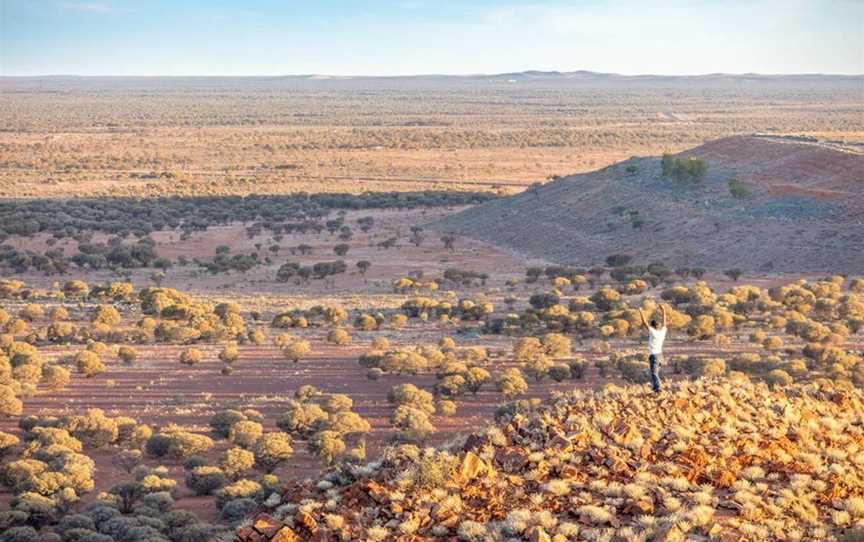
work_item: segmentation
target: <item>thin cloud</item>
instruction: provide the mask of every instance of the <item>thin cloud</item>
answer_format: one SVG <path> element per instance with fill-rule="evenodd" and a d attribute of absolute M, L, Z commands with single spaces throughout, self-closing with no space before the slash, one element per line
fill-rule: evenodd
<path fill-rule="evenodd" d="M 112 5 L 106 3 L 84 2 L 64 2 L 59 5 L 64 9 L 74 11 L 90 13 L 108 13 L 114 10 Z"/>

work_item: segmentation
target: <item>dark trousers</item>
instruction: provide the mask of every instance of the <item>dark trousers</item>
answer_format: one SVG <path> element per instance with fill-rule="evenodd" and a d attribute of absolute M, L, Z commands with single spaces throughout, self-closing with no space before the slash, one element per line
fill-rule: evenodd
<path fill-rule="evenodd" d="M 663 361 L 662 355 L 657 355 L 651 354 L 649 357 L 649 365 L 652 388 L 655 393 L 660 391 L 660 367 Z"/>

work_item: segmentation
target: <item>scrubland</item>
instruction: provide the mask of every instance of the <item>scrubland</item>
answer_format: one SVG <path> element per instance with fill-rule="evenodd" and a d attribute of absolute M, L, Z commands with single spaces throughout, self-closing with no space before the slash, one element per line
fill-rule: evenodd
<path fill-rule="evenodd" d="M 418 213 L 390 209 L 340 210 L 314 206 L 302 234 L 295 215 L 259 225 L 203 221 L 188 239 L 153 231 L 152 261 L 125 268 L 117 261 L 93 268 L 74 259 L 64 271 L 26 269 L 23 280 L 3 279 L 3 481 L 10 510 L 2 519 L 13 536 L 118 537 L 117 528 L 180 541 L 240 530 L 241 536 L 256 536 L 246 518 L 266 510 L 260 528 L 288 528 L 299 539 L 386 539 L 409 536 L 473 540 L 559 535 L 561 540 L 735 535 L 743 539 L 819 539 L 860 525 L 860 443 L 864 285 L 861 278 L 721 275 L 696 268 L 669 269 L 611 254 L 606 265 L 586 269 L 525 260 L 478 242 L 425 229 L 415 222 Z M 666 303 L 672 329 L 665 373 L 670 390 L 655 398 L 649 392 L 637 307 L 652 311 Z M 133 233 L 103 239 L 106 247 L 137 247 Z M 448 208 L 425 207 L 429 220 Z M 71 250 L 74 234 L 56 242 Z"/>
<path fill-rule="evenodd" d="M 850 89 L 816 83 L 787 86 L 543 86 L 397 83 L 368 87 L 361 82 L 132 80 L 95 83 L 87 80 L 1 80 L 0 102 L 0 241 L 0 542 L 270 541 L 403 541 L 858 540 L 864 531 L 864 334 L 864 278 L 855 273 L 758 273 L 640 260 L 611 246 L 598 254 L 576 254 L 567 265 L 524 256 L 431 225 L 550 176 L 603 167 L 615 159 L 688 147 L 704 139 L 744 131 L 813 135 L 855 143 L 862 132 Z M 670 315 L 663 392 L 651 394 L 639 312 L 657 314 L 662 304 Z"/>
<path fill-rule="evenodd" d="M 861 142 L 860 82 L 854 79 L 835 81 L 743 80 L 731 83 L 650 81 L 520 82 L 477 80 L 379 80 L 118 78 L 114 79 L 37 78 L 0 80 L 0 194 L 7 196 L 131 196 L 265 194 L 443 189 L 513 193 L 549 177 L 593 170 L 634 155 L 658 155 L 665 151 L 676 152 L 725 135 L 757 132 L 816 136 L 827 139 Z"/>

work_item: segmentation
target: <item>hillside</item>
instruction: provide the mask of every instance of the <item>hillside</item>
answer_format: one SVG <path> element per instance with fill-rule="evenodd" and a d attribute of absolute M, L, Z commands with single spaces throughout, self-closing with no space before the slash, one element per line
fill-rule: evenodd
<path fill-rule="evenodd" d="M 383 460 L 369 466 L 349 468 L 322 481 L 288 487 L 282 499 L 237 532 L 242 542 L 318 540 L 424 541 L 428 540 L 565 542 L 569 540 L 828 540 L 845 533 L 845 540 L 858 540 L 864 523 L 864 468 L 859 457 L 864 441 L 861 392 L 806 385 L 771 391 L 766 385 L 740 380 L 705 380 L 673 385 L 670 393 L 655 397 L 644 386 L 608 387 L 603 391 L 573 393 L 472 435 L 446 449 L 419 449 L 410 445 L 392 450 Z"/>
<path fill-rule="evenodd" d="M 677 156 L 700 158 L 708 163 L 707 175 L 701 183 L 680 183 L 662 176 L 660 157 L 636 157 L 598 171 L 562 178 L 512 197 L 490 202 L 436 222 L 437 228 L 469 235 L 528 255 L 562 263 L 593 264 L 612 254 L 627 253 L 642 261 L 664 261 L 670 266 L 700 266 L 712 269 L 740 268 L 745 271 L 810 272 L 856 272 L 864 268 L 864 157 L 858 149 L 799 139 L 762 136 L 735 136 L 712 141 Z M 751 194 L 745 197 L 732 197 L 728 182 L 737 178 Z"/>

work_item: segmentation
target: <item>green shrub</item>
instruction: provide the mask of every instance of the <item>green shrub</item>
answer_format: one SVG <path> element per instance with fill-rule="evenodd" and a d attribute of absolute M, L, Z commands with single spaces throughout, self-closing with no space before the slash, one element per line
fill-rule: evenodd
<path fill-rule="evenodd" d="M 221 518 L 226 521 L 233 524 L 244 519 L 257 509 L 259 506 L 256 501 L 248 498 L 239 498 L 226 503 L 221 510 Z"/>
<path fill-rule="evenodd" d="M 170 429 L 169 431 L 158 433 L 152 436 L 146 443 L 145 448 L 148 454 L 158 457 L 168 456 L 177 459 L 184 459 L 190 456 L 204 453 L 210 450 L 214 446 L 213 440 L 206 436 L 175 429 Z"/>
<path fill-rule="evenodd" d="M 5 530 L 0 536 L 0 542 L 36 542 L 38 539 L 38 533 L 34 528 L 28 525 L 29 526 L 18 526 Z"/>
<path fill-rule="evenodd" d="M 343 454 L 346 449 L 346 444 L 342 439 L 340 433 L 334 431 L 324 430 L 314 434 L 308 443 L 310 451 L 320 458 L 325 464 L 329 465 L 335 462 L 336 458 Z"/>
<path fill-rule="evenodd" d="M 229 433 L 229 440 L 236 445 L 247 449 L 252 448 L 257 441 L 263 434 L 263 428 L 262 424 L 247 420 L 237 422 L 231 426 Z"/>
<path fill-rule="evenodd" d="M 117 325 L 122 321 L 122 317 L 115 307 L 108 305 L 98 305 L 91 320 L 95 324 L 103 324 L 109 326 L 113 326 Z"/>
<path fill-rule="evenodd" d="M 258 440 L 253 451 L 255 456 L 255 460 L 256 464 L 267 472 L 271 472 L 282 463 L 288 460 L 293 454 L 293 449 L 290 436 L 286 433 L 278 432 L 272 432 L 263 434 Z"/>
<path fill-rule="evenodd" d="M 228 364 L 232 364 L 238 359 L 239 355 L 239 351 L 235 342 L 227 345 L 223 348 L 219 354 L 219 359 L 223 362 Z"/>
<path fill-rule="evenodd" d="M 194 491 L 196 495 L 209 495 L 224 486 L 226 482 L 226 475 L 219 467 L 207 466 L 201 466 L 192 470 L 187 476 L 185 482 L 187 487 Z"/>
<path fill-rule="evenodd" d="M 216 492 L 216 502 L 218 507 L 222 508 L 227 503 L 233 500 L 244 498 L 255 499 L 260 497 L 263 492 L 262 485 L 254 480 L 242 479 L 225 486 Z"/>
<path fill-rule="evenodd" d="M 729 191 L 732 196 L 737 199 L 745 199 L 749 198 L 753 194 L 749 187 L 737 178 L 733 178 L 728 181 L 728 185 Z"/>
<path fill-rule="evenodd" d="M 315 432 L 327 422 L 329 418 L 328 414 L 319 405 L 312 403 L 294 403 L 277 421 L 277 425 L 281 430 L 301 438 L 306 438 Z"/>
<path fill-rule="evenodd" d="M 331 415 L 327 425 L 329 429 L 341 435 L 355 434 L 360 433 L 367 433 L 372 430 L 370 424 L 357 413 L 348 411 L 341 411 Z"/>
<path fill-rule="evenodd" d="M 420 443 L 424 441 L 436 431 L 434 425 L 432 424 L 426 411 L 407 405 L 400 405 L 394 412 L 391 420 L 393 424 L 399 431 L 397 436 L 401 441 Z"/>
<path fill-rule="evenodd" d="M 183 469 L 190 471 L 202 466 L 206 466 L 208 463 L 207 457 L 200 455 L 193 455 L 183 460 Z"/>
<path fill-rule="evenodd" d="M 671 177 L 677 181 L 683 183 L 687 182 L 692 183 L 697 183 L 703 181 L 707 171 L 708 167 L 705 161 L 692 157 L 674 157 L 668 153 L 664 153 L 661 162 L 662 173 L 664 177 Z"/>
<path fill-rule="evenodd" d="M 88 350 L 79 352 L 75 357 L 74 360 L 78 372 L 89 378 L 105 372 L 106 368 L 97 354 Z"/>
<path fill-rule="evenodd" d="M 71 375 L 69 370 L 59 365 L 47 365 L 42 368 L 42 380 L 44 384 L 54 391 L 60 390 L 66 387 L 69 383 L 71 379 Z"/>
<path fill-rule="evenodd" d="M 428 414 L 435 414 L 434 398 L 431 393 L 420 389 L 410 383 L 393 386 L 388 394 L 388 402 L 398 407 L 406 405 L 422 411 Z"/>
<path fill-rule="evenodd" d="M 24 405 L 18 397 L 16 397 L 15 392 L 11 386 L 7 386 L 0 384 L 0 415 L 7 416 L 20 416 L 24 409 Z"/>
<path fill-rule="evenodd" d="M 557 382 L 561 382 L 571 377 L 570 367 L 566 364 L 554 364 L 548 371 L 549 377 Z"/>
<path fill-rule="evenodd" d="M 334 394 L 327 398 L 325 406 L 326 411 L 331 414 L 339 412 L 350 411 L 353 406 L 353 401 L 350 396 L 343 394 Z"/>
<path fill-rule="evenodd" d="M 82 415 L 67 416 L 62 419 L 62 425 L 75 437 L 82 441 L 86 447 L 99 448 L 116 442 L 119 437 L 120 428 L 117 420 L 107 417 L 101 409 L 89 409 Z"/>
<path fill-rule="evenodd" d="M 209 422 L 210 426 L 217 435 L 224 438 L 228 438 L 232 426 L 237 422 L 246 420 L 247 418 L 242 412 L 231 409 L 227 409 L 216 413 L 211 418 Z"/>
<path fill-rule="evenodd" d="M 309 342 L 304 340 L 296 340 L 288 344 L 283 350 L 283 354 L 285 358 L 295 363 L 307 356 L 311 351 L 311 346 Z"/>
<path fill-rule="evenodd" d="M 229 477 L 233 479 L 253 468 L 255 460 L 253 452 L 238 447 L 234 447 L 225 451 L 222 459 L 221 466 L 224 473 Z"/>

